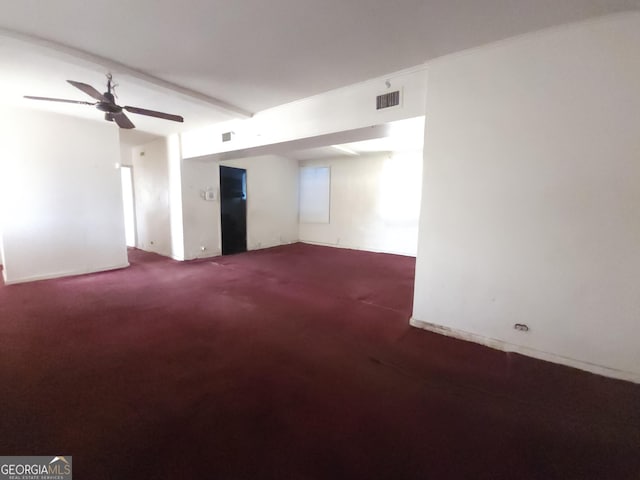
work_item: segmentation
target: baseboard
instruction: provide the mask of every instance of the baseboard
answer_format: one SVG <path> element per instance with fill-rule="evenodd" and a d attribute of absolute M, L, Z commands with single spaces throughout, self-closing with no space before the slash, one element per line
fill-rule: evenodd
<path fill-rule="evenodd" d="M 392 251 L 388 250 L 384 250 L 354 246 L 343 244 L 338 244 L 318 242 L 306 240 L 299 240 L 300 243 L 337 248 L 353 250 L 364 251 L 375 253 L 382 253 L 410 257 L 416 258 L 416 255 L 405 252 Z"/>
<path fill-rule="evenodd" d="M 522 346 L 461 330 L 443 326 L 423 321 L 412 317 L 409 322 L 411 326 L 458 339 L 468 341 L 486 346 L 501 351 L 517 353 L 534 358 L 579 369 L 592 373 L 608 377 L 632 382 L 636 383 L 640 383 L 640 373 L 635 373 L 616 369 L 566 357 L 559 355 Z"/>
<path fill-rule="evenodd" d="M 6 274 L 4 277 L 4 281 L 5 285 L 10 285 L 52 279 L 64 277 L 82 275 L 126 268 L 130 266 L 129 262 L 87 271 L 81 270 L 83 271 L 74 270 L 62 272 L 58 272 L 49 274 L 37 275 L 16 279 L 9 281 L 6 280 Z"/>

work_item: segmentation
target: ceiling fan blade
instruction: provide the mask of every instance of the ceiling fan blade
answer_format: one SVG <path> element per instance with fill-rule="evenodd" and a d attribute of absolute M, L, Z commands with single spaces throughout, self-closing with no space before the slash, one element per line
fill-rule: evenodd
<path fill-rule="evenodd" d="M 41 100 L 57 102 L 68 103 L 79 104 L 90 105 L 94 105 L 97 103 L 93 102 L 80 101 L 54 98 L 49 97 L 29 96 L 24 96 L 24 98 L 36 100 Z"/>
<path fill-rule="evenodd" d="M 136 107 L 126 106 L 123 109 L 129 112 L 159 118 L 173 121 L 178 122 L 185 122 L 182 116 L 165 113 L 146 109 Z"/>
<path fill-rule="evenodd" d="M 127 116 L 123 113 L 115 113 L 117 114 L 112 114 L 112 118 L 120 128 L 127 129 L 131 129 L 135 128 L 135 126 Z"/>
<path fill-rule="evenodd" d="M 96 100 L 108 102 L 110 101 L 105 97 L 93 87 L 89 85 L 84 83 L 71 80 L 67 80 L 68 83 L 79 89 L 88 95 L 96 99 Z"/>

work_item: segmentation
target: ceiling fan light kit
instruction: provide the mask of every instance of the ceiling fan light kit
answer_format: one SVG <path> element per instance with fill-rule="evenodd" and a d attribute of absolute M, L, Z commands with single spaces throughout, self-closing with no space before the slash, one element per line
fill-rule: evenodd
<path fill-rule="evenodd" d="M 120 128 L 129 129 L 135 128 L 135 126 L 123 111 L 131 113 L 179 122 L 185 122 L 182 116 L 131 106 L 120 106 L 116 104 L 113 91 L 115 86 L 112 81 L 112 75 L 107 73 L 107 91 L 102 94 L 92 86 L 84 83 L 71 80 L 66 81 L 96 100 L 96 102 L 92 102 L 62 99 L 57 98 L 34 96 L 26 96 L 23 98 L 38 100 L 77 104 L 90 105 L 94 106 L 105 114 L 104 116 L 105 120 L 115 122 Z"/>

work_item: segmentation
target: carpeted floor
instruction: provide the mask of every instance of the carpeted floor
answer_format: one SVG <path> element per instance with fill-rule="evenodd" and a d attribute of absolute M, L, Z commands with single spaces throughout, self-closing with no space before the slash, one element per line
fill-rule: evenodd
<path fill-rule="evenodd" d="M 409 328 L 414 267 L 412 258 L 296 244 L 239 255 L 184 263 L 133 250 L 130 269 L 0 288 L 0 455 L 73 455 L 75 479 L 572 479 L 640 479 L 640 386 L 617 381 Z"/>

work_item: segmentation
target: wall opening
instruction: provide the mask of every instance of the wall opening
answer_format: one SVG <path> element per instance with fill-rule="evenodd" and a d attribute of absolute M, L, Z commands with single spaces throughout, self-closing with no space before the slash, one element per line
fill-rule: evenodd
<path fill-rule="evenodd" d="M 135 209 L 133 179 L 133 168 L 129 166 L 122 166 L 120 170 L 121 174 L 123 205 L 125 228 L 125 233 L 126 245 L 129 247 L 136 247 Z"/>

